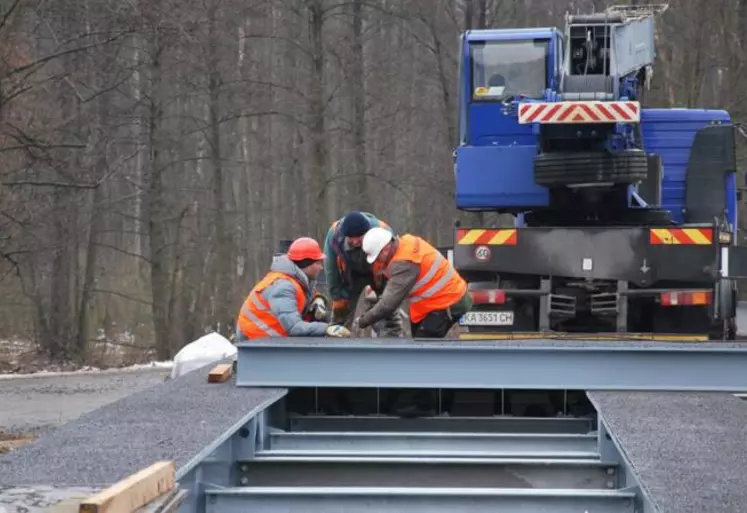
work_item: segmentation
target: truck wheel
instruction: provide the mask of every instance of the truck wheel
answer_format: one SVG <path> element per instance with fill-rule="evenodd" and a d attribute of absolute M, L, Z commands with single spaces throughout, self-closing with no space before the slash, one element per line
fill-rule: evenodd
<path fill-rule="evenodd" d="M 535 157 L 534 162 L 535 184 L 542 186 L 552 187 L 579 184 L 600 183 L 631 184 L 644 180 L 648 173 L 648 160 L 645 152 L 640 150 L 632 149 L 621 151 L 615 154 L 607 152 L 542 153 Z"/>

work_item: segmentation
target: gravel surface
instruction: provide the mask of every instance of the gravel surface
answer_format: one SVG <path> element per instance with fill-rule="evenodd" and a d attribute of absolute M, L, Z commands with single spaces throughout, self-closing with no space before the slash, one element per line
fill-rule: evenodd
<path fill-rule="evenodd" d="M 264 408 L 285 394 L 285 389 L 253 389 L 236 387 L 233 379 L 225 383 L 207 383 L 207 375 L 214 363 L 175 379 L 151 387 L 99 408 L 55 429 L 32 443 L 0 457 L 0 486 L 44 485 L 61 486 L 101 486 L 111 484 L 160 460 L 174 460 L 178 470 L 219 437 L 238 427 L 253 410 Z"/>
<path fill-rule="evenodd" d="M 134 393 L 163 382 L 170 372 L 167 368 L 130 371 L 109 371 L 89 374 L 77 373 L 62 375 L 25 375 L 0 379 L 0 432 L 13 433 L 43 432 L 77 418 L 81 415 Z"/>
<path fill-rule="evenodd" d="M 747 489 L 743 472 L 747 464 L 747 403 L 730 394 L 720 393 L 701 393 L 593 392 L 588 395 L 617 439 L 654 506 L 656 513 L 744 513 L 747 509 Z"/>

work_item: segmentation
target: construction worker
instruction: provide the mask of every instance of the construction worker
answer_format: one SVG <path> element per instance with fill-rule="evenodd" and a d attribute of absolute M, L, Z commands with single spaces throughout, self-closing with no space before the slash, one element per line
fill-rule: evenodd
<path fill-rule="evenodd" d="M 372 228 L 377 227 L 393 234 L 392 229 L 384 222 L 367 212 L 352 211 L 333 223 L 328 231 L 325 241 L 325 276 L 332 302 L 332 321 L 350 327 L 359 301 L 363 296 L 364 309 L 370 309 L 378 300 L 377 294 L 381 293 L 384 287 L 385 281 L 375 280 L 371 265 L 366 262 L 366 257 L 361 248 L 364 234 Z M 400 309 L 396 309 L 386 315 L 374 325 L 374 330 L 378 336 L 401 337 L 403 333 L 403 321 Z"/>
<path fill-rule="evenodd" d="M 396 237 L 390 231 L 380 228 L 371 228 L 362 239 L 362 250 L 367 254 L 367 262 L 374 265 L 374 274 L 382 274 L 388 281 L 379 301 L 376 305 L 356 319 L 352 326 L 363 328 L 376 322 L 398 308 L 405 299 L 409 299 L 409 312 L 412 336 L 420 338 L 443 338 L 462 315 L 472 308 L 472 300 L 465 281 L 442 254 L 422 238 L 409 234 Z"/>
<path fill-rule="evenodd" d="M 255 286 L 247 297 L 239 313 L 236 333 L 239 342 L 269 337 L 327 336 L 336 337 L 349 337 L 350 333 L 347 327 L 325 323 L 326 313 L 323 298 L 312 299 L 315 293 L 314 284 L 318 275 L 322 270 L 325 256 L 316 240 L 306 237 L 293 240 L 286 253 L 275 257 L 269 273 Z M 311 317 L 310 321 L 304 320 L 304 316 Z"/>

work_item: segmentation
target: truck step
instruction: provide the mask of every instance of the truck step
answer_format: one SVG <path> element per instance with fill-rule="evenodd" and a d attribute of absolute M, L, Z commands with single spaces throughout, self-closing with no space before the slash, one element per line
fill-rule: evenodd
<path fill-rule="evenodd" d="M 434 433 L 376 432 L 276 432 L 270 434 L 270 448 L 274 451 L 354 451 L 359 452 L 368 451 L 376 454 L 393 452 L 404 453 L 426 452 L 437 453 L 484 454 L 488 457 L 494 457 L 500 454 L 507 457 L 530 457 L 527 455 L 540 455 L 546 457 L 591 458 L 597 450 L 597 436 L 586 434 L 509 434 L 477 433 Z"/>
<path fill-rule="evenodd" d="M 496 433 L 587 434 L 592 430 L 592 420 L 587 418 L 555 417 L 518 417 L 504 416 L 482 417 L 448 417 L 444 416 L 413 418 L 404 418 L 389 416 L 336 416 L 314 415 L 293 415 L 289 417 L 291 431 L 320 431 L 333 432 L 348 431 L 427 432 Z"/>
<path fill-rule="evenodd" d="M 337 486 L 415 487 L 504 488 L 516 489 L 527 488 L 552 489 L 612 489 L 618 486 L 616 463 L 596 460 L 473 458 L 380 457 L 374 456 L 341 457 L 327 456 L 280 456 L 263 452 L 252 459 L 239 463 L 241 483 L 252 487 L 265 486 L 321 486 L 333 484 Z"/>
<path fill-rule="evenodd" d="M 452 513 L 456 511 L 468 511 L 472 513 L 508 513 L 541 511 L 557 513 L 577 513 L 586 511 L 597 513 L 634 513 L 634 493 L 618 491 L 596 490 L 466 488 L 339 487 L 251 487 L 206 489 L 207 513 L 250 511 L 254 513 L 338 513 L 361 512 L 392 513 Z"/>

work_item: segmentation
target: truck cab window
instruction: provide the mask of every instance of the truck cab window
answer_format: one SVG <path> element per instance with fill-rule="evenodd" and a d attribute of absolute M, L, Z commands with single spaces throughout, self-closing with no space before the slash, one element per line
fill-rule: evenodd
<path fill-rule="evenodd" d="M 548 41 L 493 41 L 489 42 L 475 42 L 470 45 L 472 68 L 472 100 L 500 100 L 519 95 L 531 98 L 541 98 L 547 86 L 547 67 Z"/>

